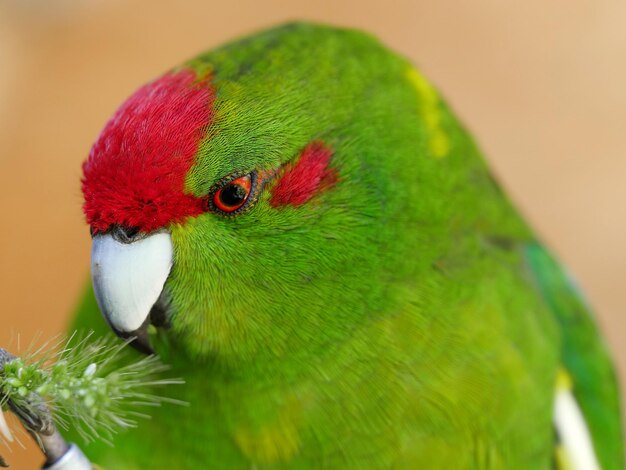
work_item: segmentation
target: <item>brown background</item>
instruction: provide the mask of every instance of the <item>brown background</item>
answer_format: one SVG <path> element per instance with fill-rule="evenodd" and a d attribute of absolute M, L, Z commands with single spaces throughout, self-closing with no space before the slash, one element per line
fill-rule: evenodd
<path fill-rule="evenodd" d="M 302 18 L 371 30 L 393 48 L 412 58 L 432 78 L 480 141 L 496 173 L 543 238 L 559 254 L 584 287 L 616 356 L 621 376 L 626 377 L 626 349 L 621 338 L 625 330 L 626 226 L 626 137 L 626 2 L 619 0 L 531 0 L 523 2 L 497 0 L 327 1 L 146 1 L 0 0 L 0 345 L 16 347 L 18 333 L 23 343 L 41 331 L 44 338 L 62 330 L 88 274 L 89 236 L 80 212 L 80 164 L 107 117 L 134 88 L 185 58 L 224 41 L 282 21 Z M 16 468 L 33 469 L 41 458 L 31 445 L 25 452 L 13 445 L 13 455 L 0 445 L 0 451 Z"/>

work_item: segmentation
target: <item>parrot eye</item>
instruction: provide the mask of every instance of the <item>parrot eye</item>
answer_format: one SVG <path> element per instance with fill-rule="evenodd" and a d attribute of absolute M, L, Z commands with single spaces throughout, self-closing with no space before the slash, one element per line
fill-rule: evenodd
<path fill-rule="evenodd" d="M 255 189 L 256 181 L 256 174 L 253 173 L 237 177 L 217 184 L 215 189 L 209 197 L 209 208 L 214 211 L 225 214 L 234 214 L 242 211 L 245 207 L 249 205 L 251 192 Z"/>

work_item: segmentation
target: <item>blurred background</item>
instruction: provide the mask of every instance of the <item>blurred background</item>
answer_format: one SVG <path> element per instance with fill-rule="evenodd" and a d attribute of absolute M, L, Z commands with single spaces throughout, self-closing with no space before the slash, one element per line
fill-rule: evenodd
<path fill-rule="evenodd" d="M 90 237 L 81 213 L 80 165 L 107 118 L 136 87 L 183 60 L 235 37 L 291 19 L 307 19 L 369 30 L 394 49 L 411 58 L 434 81 L 481 144 L 498 178 L 547 244 L 559 255 L 584 289 L 613 350 L 622 379 L 626 376 L 626 345 L 621 338 L 626 331 L 626 202 L 626 3 L 622 0 L 530 0 L 523 2 L 495 0 L 418 0 L 377 2 L 366 0 L 251 0 L 211 1 L 0 0 L 0 345 L 16 349 L 18 333 L 23 347 L 39 332 L 44 339 L 63 330 L 88 278 Z M 26 449 L 0 450 L 14 469 L 34 469 L 43 459 L 30 442 Z"/>

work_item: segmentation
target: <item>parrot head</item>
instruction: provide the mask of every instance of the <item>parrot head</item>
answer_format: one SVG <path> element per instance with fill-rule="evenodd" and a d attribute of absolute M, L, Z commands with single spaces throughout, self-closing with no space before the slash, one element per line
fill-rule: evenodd
<path fill-rule="evenodd" d="M 436 118 L 442 103 L 412 66 L 363 33 L 298 23 L 278 28 L 198 56 L 139 89 L 120 107 L 101 132 L 83 167 L 84 211 L 92 233 L 92 281 L 100 310 L 114 331 L 145 352 L 153 351 L 147 332 L 151 324 L 162 328 L 167 336 L 189 354 L 252 361 L 264 357 L 283 358 L 306 351 L 322 350 L 330 342 L 343 338 L 369 318 L 389 312 L 405 290 L 401 283 L 416 266 L 420 251 L 439 242 L 425 238 L 419 245 L 419 218 L 432 224 L 447 210 L 432 189 L 442 181 L 437 169 L 441 158 L 429 135 L 434 124 L 444 140 L 443 124 L 423 118 L 426 111 Z"/>

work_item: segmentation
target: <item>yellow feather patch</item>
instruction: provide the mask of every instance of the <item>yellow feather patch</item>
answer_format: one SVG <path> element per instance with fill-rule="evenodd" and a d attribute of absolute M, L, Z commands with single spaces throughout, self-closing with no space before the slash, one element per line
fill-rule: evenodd
<path fill-rule="evenodd" d="M 557 445 L 554 450 L 555 454 L 555 465 L 558 470 L 572 470 L 573 468 L 567 452 L 563 446 Z"/>
<path fill-rule="evenodd" d="M 428 146 L 430 151 L 435 157 L 440 158 L 447 156 L 450 149 L 450 144 L 447 136 L 442 128 L 441 121 L 441 115 L 439 105 L 439 96 L 435 89 L 428 82 L 417 70 L 410 68 L 407 73 L 407 77 L 417 92 L 420 98 L 420 110 L 421 116 L 425 123 L 429 136 Z"/>
<path fill-rule="evenodd" d="M 235 441 L 244 454 L 250 459 L 261 464 L 287 463 L 299 451 L 301 443 L 297 423 L 301 414 L 301 403 L 295 399 L 290 399 L 279 412 L 275 421 L 255 429 L 244 427 L 235 432 Z"/>
<path fill-rule="evenodd" d="M 572 379 L 569 373 L 565 369 L 561 368 L 557 371 L 556 380 L 556 390 L 573 390 L 573 384 Z"/>

